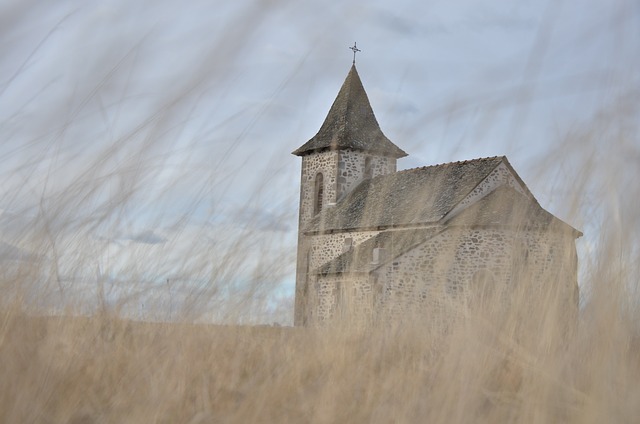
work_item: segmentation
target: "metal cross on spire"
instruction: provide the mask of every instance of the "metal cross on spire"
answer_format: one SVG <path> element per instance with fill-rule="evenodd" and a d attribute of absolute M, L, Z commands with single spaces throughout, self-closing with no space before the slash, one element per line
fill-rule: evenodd
<path fill-rule="evenodd" d="M 356 42 L 354 42 L 354 46 L 348 48 L 353 51 L 354 58 L 353 56 L 353 63 L 355 66 L 355 60 L 356 54 L 357 52 L 361 52 L 361 50 L 357 48 L 357 46 Z"/>

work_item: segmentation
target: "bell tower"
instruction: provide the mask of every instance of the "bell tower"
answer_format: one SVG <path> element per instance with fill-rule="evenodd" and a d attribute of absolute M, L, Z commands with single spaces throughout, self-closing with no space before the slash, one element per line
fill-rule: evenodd
<path fill-rule="evenodd" d="M 311 247 L 309 237 L 305 235 L 305 229 L 310 221 L 337 203 L 351 192 L 359 183 L 368 178 L 395 172 L 397 159 L 407 155 L 404 151 L 391 142 L 382 132 L 376 119 L 354 63 L 353 64 L 325 120 L 317 134 L 292 154 L 302 157 L 296 279 L 296 292 L 294 322 L 296 326 L 305 324 L 305 319 L 308 315 L 307 302 L 310 290 L 312 270 L 309 261 Z"/>

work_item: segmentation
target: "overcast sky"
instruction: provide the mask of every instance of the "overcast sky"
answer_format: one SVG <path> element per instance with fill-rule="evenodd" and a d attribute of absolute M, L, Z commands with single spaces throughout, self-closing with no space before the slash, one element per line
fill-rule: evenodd
<path fill-rule="evenodd" d="M 584 0 L 525 2 L 487 0 L 327 2 L 293 1 L 64 1 L 0 1 L 0 201 L 2 233 L 11 255 L 26 254 L 19 245 L 21 228 L 39 214 L 49 214 L 78 245 L 79 230 L 68 223 L 104 212 L 103 218 L 81 230 L 99 249 L 96 260 L 103 269 L 114 251 L 141 252 L 149 256 L 194 250 L 192 240 L 219 245 L 234 228 L 251 228 L 281 248 L 295 241 L 300 159 L 289 154 L 317 132 L 351 65 L 353 41 L 358 43 L 357 67 L 383 132 L 410 155 L 398 163 L 400 169 L 465 159 L 505 154 L 545 208 L 578 226 L 590 225 L 588 220 L 570 214 L 571 208 L 562 202 L 570 188 L 575 144 L 565 145 L 568 135 L 591 133 L 593 124 L 607 114 L 625 110 L 631 122 L 640 122 L 637 106 L 640 83 L 640 4 L 634 1 Z M 638 160 L 593 137 L 588 140 L 592 155 L 613 155 L 619 162 L 638 166 Z M 637 148 L 637 127 L 631 126 L 630 144 Z M 290 277 L 282 292 L 292 292 Z"/>

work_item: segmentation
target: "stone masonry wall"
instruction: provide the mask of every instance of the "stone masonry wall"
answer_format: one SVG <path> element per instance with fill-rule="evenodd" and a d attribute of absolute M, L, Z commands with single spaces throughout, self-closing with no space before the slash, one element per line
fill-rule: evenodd
<path fill-rule="evenodd" d="M 345 238 L 351 237 L 355 245 L 377 234 L 377 232 L 345 233 L 306 237 L 302 234 L 302 230 L 314 216 L 315 188 L 315 183 L 318 173 L 323 173 L 323 209 L 329 207 L 331 203 L 336 203 L 339 197 L 355 187 L 362 180 L 364 173 L 364 168 L 367 155 L 362 152 L 347 149 L 339 151 L 328 151 L 307 155 L 302 158 L 300 207 L 299 212 L 299 229 L 296 280 L 296 303 L 294 315 L 294 322 L 298 325 L 305 320 L 304 316 L 308 315 L 307 306 L 314 303 L 306 296 L 311 296 L 313 280 L 308 273 L 319 266 L 336 257 L 343 252 Z M 371 176 L 396 172 L 396 159 L 371 155 Z"/>
<path fill-rule="evenodd" d="M 317 301 L 313 321 L 318 324 L 330 322 L 333 318 L 337 318 L 349 325 L 362 326 L 371 320 L 373 313 L 373 288 L 368 275 L 347 275 L 341 276 L 331 275 L 318 277 L 315 283 L 315 294 Z"/>
<path fill-rule="evenodd" d="M 308 308 L 310 304 L 310 280 L 308 259 L 310 255 L 310 243 L 303 234 L 303 229 L 314 216 L 315 181 L 319 172 L 323 174 L 323 203 L 325 208 L 328 203 L 336 202 L 336 172 L 338 153 L 334 151 L 326 151 L 307 155 L 302 158 L 300 203 L 299 210 L 298 245 L 297 255 L 294 324 L 301 325 L 306 321 L 308 314 Z"/>
<path fill-rule="evenodd" d="M 301 230 L 314 216 L 314 212 L 315 180 L 319 172 L 323 174 L 323 204 L 326 208 L 328 203 L 336 203 L 336 170 L 338 158 L 338 151 L 326 151 L 319 153 L 314 153 L 303 157 L 302 162 L 301 189 L 299 227 Z"/>
<path fill-rule="evenodd" d="M 307 236 L 311 244 L 310 268 L 314 269 L 326 263 L 342 254 L 344 250 L 345 238 L 352 238 L 353 247 L 372 237 L 380 233 L 377 231 L 361 231 L 359 232 L 348 232 L 328 234 L 311 236 Z"/>
<path fill-rule="evenodd" d="M 396 159 L 387 157 L 373 155 L 351 149 L 346 149 L 339 152 L 338 165 L 338 170 L 337 199 L 341 198 L 355 188 L 364 179 L 365 165 L 366 158 L 370 157 L 371 177 L 389 174 L 396 171 Z"/>
<path fill-rule="evenodd" d="M 528 295 L 543 299 L 558 295 L 563 297 L 562 304 L 577 306 L 577 284 L 575 272 L 575 246 L 569 234 L 488 228 L 482 229 L 449 228 L 377 270 L 371 275 L 362 274 L 314 276 L 311 284 L 313 321 L 317 323 L 327 322 L 337 316 L 353 325 L 361 325 L 373 319 L 396 322 L 416 314 L 429 316 L 428 325 L 444 328 L 452 318 L 452 313 L 479 296 L 487 289 L 500 294 L 505 305 L 519 282 L 527 285 Z M 311 262 L 320 265 L 326 262 L 325 258 L 340 254 L 344 239 L 349 233 L 317 236 L 313 243 L 318 251 Z M 354 244 L 374 235 L 374 233 L 355 233 Z M 322 248 L 332 246 L 330 253 L 321 253 Z M 487 287 L 480 287 L 478 275 Z"/>
<path fill-rule="evenodd" d="M 559 234 L 532 232 L 515 233 L 509 230 L 491 229 L 462 230 L 449 229 L 401 256 L 376 272 L 377 294 L 374 308 L 382 314 L 383 319 L 399 320 L 405 315 L 422 311 L 446 311 L 452 302 L 467 301 L 479 292 L 474 285 L 479 274 L 488 279 L 492 290 L 507 294 L 509 288 L 523 277 L 531 287 L 531 295 L 540 295 L 549 288 L 549 284 L 566 285 L 562 290 L 571 295 L 576 281 L 570 266 L 566 266 L 567 238 Z"/>

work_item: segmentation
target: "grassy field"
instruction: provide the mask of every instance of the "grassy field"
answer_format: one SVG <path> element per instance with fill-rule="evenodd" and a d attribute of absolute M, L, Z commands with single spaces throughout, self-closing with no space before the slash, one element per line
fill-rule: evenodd
<path fill-rule="evenodd" d="M 529 326 L 520 325 L 515 312 L 498 317 L 468 315 L 443 333 L 420 322 L 381 329 L 355 330 L 347 328 L 306 329 L 263 326 L 224 326 L 133 322 L 108 316 L 82 317 L 30 317 L 17 308 L 4 311 L 0 323 L 0 422 L 104 423 L 313 422 L 431 422 L 454 423 L 481 422 L 570 422 L 574 423 L 635 422 L 640 408 L 640 343 L 637 314 L 626 314 L 610 299 L 590 304 L 577 327 L 561 334 L 557 325 L 545 318 L 545 307 L 540 307 L 540 320 Z"/>
<path fill-rule="evenodd" d="M 239 325 L 269 315 L 269 293 L 273 293 L 272 275 L 282 275 L 293 260 L 284 256 L 267 263 L 248 263 L 246 238 L 235 239 L 216 254 L 194 247 L 186 253 L 182 271 L 200 276 L 207 284 L 193 288 L 167 324 L 122 319 L 127 302 L 137 304 L 136 284 L 130 284 L 120 304 L 99 288 L 116 284 L 99 274 L 90 278 L 93 307 L 89 313 L 69 304 L 55 316 L 42 317 L 38 307 L 57 294 L 70 293 L 71 283 L 57 277 L 63 254 L 83 250 L 83 231 L 96 225 L 92 218 L 79 224 L 59 203 L 60 219 L 53 231 L 44 216 L 37 216 L 23 238 L 12 239 L 40 254 L 1 268 L 2 307 L 0 312 L 0 423 L 101 423 L 314 422 L 439 423 L 500 422 L 635 423 L 640 412 L 640 314 L 638 291 L 638 185 L 628 182 L 638 169 L 618 167 L 606 157 L 598 167 L 586 159 L 575 181 L 576 195 L 588 191 L 602 197 L 592 207 L 596 225 L 590 228 L 591 246 L 581 255 L 581 309 L 577 323 L 567 326 L 553 301 L 514 296 L 507 309 L 486 307 L 501 314 L 476 314 L 462 310 L 446 332 L 431 326 L 428 317 L 394 326 L 357 330 L 341 327 L 318 329 Z M 93 255 L 85 254 L 72 261 L 80 279 L 87 268 L 93 270 Z M 212 307 L 225 326 L 195 324 Z M 165 265 L 159 252 L 140 252 L 142 257 L 161 267 Z M 136 260 L 123 269 L 133 276 L 138 269 Z M 584 137 L 567 140 L 565 146 L 583 145 Z M 243 274 L 244 285 L 223 284 Z M 611 198 L 619 187 L 625 187 L 625 196 Z M 168 304 L 160 302 L 155 307 L 169 309 Z M 70 191 L 69 199 L 83 193 Z M 118 218 L 119 208 L 109 210 Z"/>
<path fill-rule="evenodd" d="M 637 70 L 625 60 L 637 57 L 637 5 L 626 1 L 616 2 L 604 24 L 581 27 L 579 11 L 549 4 L 540 15 L 493 14 L 494 4 L 457 16 L 441 29 L 437 14 L 422 23 L 409 3 L 403 22 L 384 5 L 368 9 L 349 1 L 344 9 L 310 7 L 302 21 L 298 2 L 256 1 L 225 15 L 217 3 L 174 19 L 185 7 L 180 3 L 154 15 L 149 5 L 66 9 L 55 2 L 46 14 L 30 3 L 16 2 L 2 9 L 3 60 L 0 75 L 0 423 L 594 423 L 640 423 L 640 111 Z M 248 324 L 292 321 L 298 167 L 289 152 L 313 135 L 318 93 L 336 94 L 342 75 L 327 76 L 338 44 L 346 55 L 344 73 L 351 62 L 351 28 L 362 18 L 385 30 L 370 47 L 367 90 L 384 104 L 372 106 L 389 120 L 389 136 L 415 158 L 456 160 L 483 140 L 499 137 L 494 154 L 520 154 L 514 164 L 543 206 L 585 233 L 579 244 L 580 313 L 577 322 L 567 323 L 554 300 L 514 296 L 507 307 L 488 304 L 483 311 L 455 310 L 449 328 L 437 327 L 427 316 L 374 328 L 355 329 L 344 326 L 310 329 Z M 487 65 L 475 46 L 481 46 L 505 63 Z M 443 56 L 431 56 L 431 49 L 447 39 Z M 593 56 L 598 64 L 585 70 L 580 59 Z M 527 46 L 493 43 L 513 37 Z M 555 136 L 542 143 L 533 136 L 555 132 Z M 390 55 L 407 45 L 404 58 Z M 575 24 L 575 32 L 553 38 Z M 261 39 L 282 30 L 279 38 Z"/>

